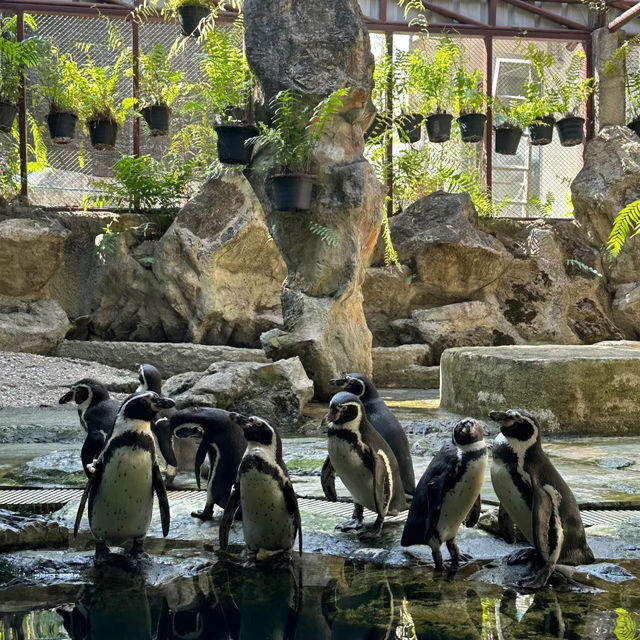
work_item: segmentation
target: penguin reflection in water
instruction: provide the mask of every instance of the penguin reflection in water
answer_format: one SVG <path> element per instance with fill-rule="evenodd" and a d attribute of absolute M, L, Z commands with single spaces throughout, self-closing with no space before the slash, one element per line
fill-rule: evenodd
<path fill-rule="evenodd" d="M 237 478 L 226 506 L 220 526 L 219 538 L 221 549 L 227 549 L 229 534 L 237 510 L 241 507 L 244 539 L 250 554 L 256 554 L 262 550 L 269 552 L 290 551 L 298 534 L 299 552 L 302 556 L 302 536 L 300 515 L 296 495 L 283 459 L 281 438 L 274 428 L 266 421 L 256 416 L 246 417 L 236 413 L 229 413 L 230 420 L 242 428 L 247 445 L 238 470 Z"/>
<path fill-rule="evenodd" d="M 539 566 L 534 574 L 520 581 L 520 587 L 539 588 L 545 586 L 558 563 L 573 565 L 588 564 L 594 562 L 594 556 L 588 544 L 577 504 L 574 495 L 542 449 L 540 429 L 537 420 L 530 414 L 516 408 L 505 412 L 493 411 L 489 416 L 500 425 L 501 434 L 495 440 L 491 470 L 492 483 L 500 504 L 500 520 L 509 541 L 514 543 L 513 522 L 517 525 L 534 549 L 519 550 L 507 558 L 510 564 L 526 561 L 534 554 Z"/>
<path fill-rule="evenodd" d="M 328 431 L 328 450 L 330 464 L 352 495 L 354 502 L 354 511 L 351 519 L 335 527 L 342 531 L 357 530 L 363 527 L 364 507 L 376 513 L 378 517 L 372 527 L 358 535 L 362 539 L 375 539 L 381 534 L 385 515 L 394 515 L 407 508 L 406 500 L 397 461 L 389 445 L 368 421 L 362 403 L 358 397 L 351 393 L 341 392 L 333 396 L 326 419 L 330 423 Z M 327 483 L 323 472 L 322 481 L 323 491 L 329 500 L 336 501 L 337 497 L 333 483 Z"/>
<path fill-rule="evenodd" d="M 471 418 L 465 418 L 455 425 L 452 436 L 452 442 L 441 448 L 429 465 L 418 484 L 410 509 L 401 540 L 401 545 L 428 544 L 431 548 L 436 570 L 445 569 L 440 548 L 445 542 L 454 567 L 461 562 L 471 558 L 459 552 L 455 537 L 460 526 L 464 520 L 468 528 L 474 526 L 479 519 L 481 504 L 480 493 L 487 464 L 487 449 L 484 439 L 484 428 L 479 422 Z"/>
<path fill-rule="evenodd" d="M 157 461 L 150 423 L 158 411 L 174 406 L 174 401 L 160 396 L 152 391 L 129 396 L 122 404 L 118 412 L 112 434 L 99 457 L 89 468 L 92 474 L 83 493 L 75 521 L 74 536 L 77 534 L 87 500 L 89 501 L 89 522 L 91 531 L 96 541 L 96 560 L 102 560 L 108 557 L 108 544 L 119 546 L 128 540 L 133 539 L 131 555 L 135 557 L 143 554 L 143 543 L 151 521 L 154 490 L 158 497 L 163 535 L 168 535 L 170 517 L 167 493 Z"/>

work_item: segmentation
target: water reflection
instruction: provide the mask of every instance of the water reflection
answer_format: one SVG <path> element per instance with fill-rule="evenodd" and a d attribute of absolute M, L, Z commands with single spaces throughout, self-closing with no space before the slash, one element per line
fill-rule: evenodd
<path fill-rule="evenodd" d="M 640 602 L 640 587 L 634 582 L 612 587 L 608 592 L 575 593 L 548 589 L 531 595 L 458 577 L 435 576 L 426 568 L 400 570 L 358 565 L 327 557 L 304 558 L 303 567 L 270 565 L 246 568 L 232 562 L 220 561 L 205 572 L 149 587 L 149 575 L 113 571 L 91 574 L 91 581 L 81 586 L 0 588 L 0 640 L 71 638 L 75 640 L 347 640 L 507 640 L 563 638 L 569 640 L 617 640 L 621 628 L 640 628 L 637 606 Z"/>

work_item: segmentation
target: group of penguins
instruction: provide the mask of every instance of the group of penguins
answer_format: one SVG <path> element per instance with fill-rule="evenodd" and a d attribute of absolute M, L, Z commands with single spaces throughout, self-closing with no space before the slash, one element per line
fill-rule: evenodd
<path fill-rule="evenodd" d="M 226 550 L 234 520 L 240 520 L 248 553 L 291 551 L 297 536 L 300 555 L 302 551 L 302 530 L 297 498 L 285 463 L 280 433 L 263 418 L 213 408 L 177 409 L 173 400 L 161 395 L 162 376 L 154 366 L 145 363 L 139 367 L 139 388 L 121 403 L 111 398 L 105 387 L 95 380 L 83 379 L 71 386 L 59 403 L 75 402 L 86 437 L 80 456 L 88 481 L 79 506 L 74 531 L 76 535 L 88 500 L 89 526 L 96 542 L 96 558 L 99 562 L 109 555 L 109 545 L 120 546 L 132 539 L 131 556 L 143 555 L 143 543 L 151 521 L 154 491 L 158 498 L 163 534 L 169 534 L 170 514 L 165 482 L 155 452 L 155 441 L 167 462 L 167 483 L 172 482 L 178 465 L 174 449 L 175 438 L 201 438 L 195 457 L 195 473 L 199 487 L 201 467 L 208 456 L 210 466 L 204 510 L 191 514 L 203 520 L 212 518 L 214 504 L 224 509 L 219 530 L 219 546 Z M 453 567 L 470 558 L 459 551 L 455 536 L 462 523 L 471 528 L 478 522 L 481 504 L 480 493 L 489 456 L 484 437 L 487 429 L 476 419 L 466 418 L 454 425 L 451 441 L 437 452 L 416 487 L 408 437 L 367 376 L 353 373 L 330 381 L 339 390 L 332 398 L 323 423 L 328 426 L 328 454 L 320 476 L 326 499 L 336 501 L 335 477 L 339 477 L 353 498 L 353 517 L 335 527 L 341 531 L 360 530 L 359 540 L 372 540 L 380 535 L 385 517 L 410 509 L 400 543 L 404 546 L 421 544 L 430 546 L 436 569 L 444 569 L 441 545 L 446 544 Z M 515 542 L 514 523 L 532 546 L 508 556 L 509 563 L 534 561 L 534 572 L 520 581 L 521 587 L 543 588 L 556 568 L 594 562 L 574 495 L 542 449 L 540 429 L 534 416 L 519 409 L 491 412 L 490 416 L 501 428 L 493 444 L 491 479 L 500 502 L 499 523 L 505 540 Z M 364 507 L 377 514 L 375 523 L 364 529 Z"/>

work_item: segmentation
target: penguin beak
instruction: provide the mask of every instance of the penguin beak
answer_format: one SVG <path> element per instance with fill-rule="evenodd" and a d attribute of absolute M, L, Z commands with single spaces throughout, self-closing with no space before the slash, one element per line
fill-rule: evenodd
<path fill-rule="evenodd" d="M 348 383 L 348 379 L 346 378 L 335 378 L 329 380 L 329 384 L 333 386 L 341 387 L 345 387 Z"/>
<path fill-rule="evenodd" d="M 325 426 L 330 423 L 334 422 L 343 414 L 344 408 L 341 404 L 334 407 L 330 407 L 329 411 L 323 418 L 321 424 Z"/>
<path fill-rule="evenodd" d="M 151 406 L 156 412 L 162 409 L 166 409 L 171 408 L 175 406 L 175 402 L 173 399 L 166 397 L 158 397 L 151 401 Z"/>
<path fill-rule="evenodd" d="M 490 418 L 502 426 L 508 427 L 514 424 L 515 420 L 506 412 L 496 411 L 492 411 L 488 414 Z"/>
<path fill-rule="evenodd" d="M 73 400 L 74 396 L 75 393 L 73 389 L 72 389 L 62 396 L 59 400 L 59 404 L 64 404 L 69 402 Z"/>

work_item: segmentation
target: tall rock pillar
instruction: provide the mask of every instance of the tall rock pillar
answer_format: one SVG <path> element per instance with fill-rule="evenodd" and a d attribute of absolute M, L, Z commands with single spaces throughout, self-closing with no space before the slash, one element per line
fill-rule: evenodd
<path fill-rule="evenodd" d="M 259 150 L 246 174 L 263 206 L 271 236 L 283 256 L 288 272 L 281 295 L 285 331 L 273 330 L 262 335 L 261 340 L 266 352 L 273 357 L 299 356 L 309 377 L 314 381 L 316 398 L 325 399 L 334 391 L 328 383 L 329 379 L 347 370 L 371 374 L 371 335 L 363 315 L 361 286 L 378 236 L 383 210 L 383 188 L 364 156 L 363 131 L 371 122 L 374 112 L 371 96 L 374 63 L 369 38 L 357 0 L 335 0 L 328 2 L 313 0 L 245 0 L 244 7 L 246 54 L 258 81 L 256 113 L 269 118 L 269 102 L 281 89 L 290 89 L 314 104 L 338 88 L 349 87 L 349 92 L 339 113 L 332 118 L 314 156 L 312 170 L 315 175 L 312 210 L 303 213 L 274 211 L 267 190 L 267 178 L 279 170 L 269 148 Z M 311 230 L 314 223 L 330 230 L 331 242 Z"/>

